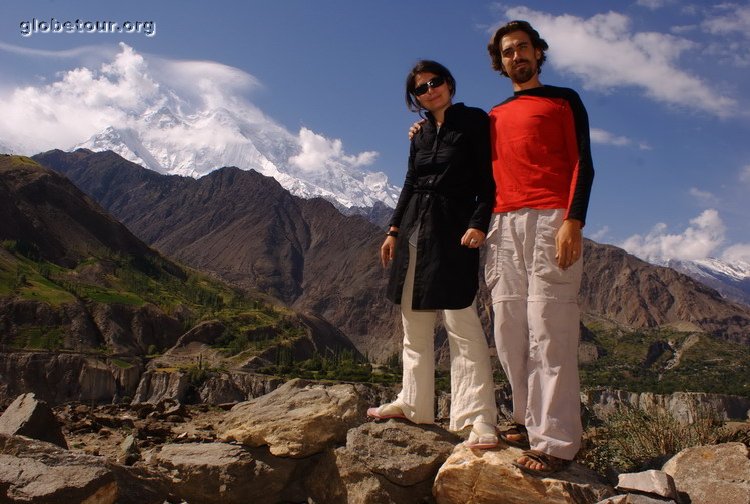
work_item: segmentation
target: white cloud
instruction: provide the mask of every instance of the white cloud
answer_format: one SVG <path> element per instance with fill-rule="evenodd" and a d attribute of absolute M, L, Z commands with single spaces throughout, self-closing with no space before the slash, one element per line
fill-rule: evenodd
<path fill-rule="evenodd" d="M 343 145 L 341 139 L 329 139 L 304 127 L 299 131 L 299 140 L 302 150 L 298 155 L 289 158 L 290 163 L 305 171 L 323 171 L 327 166 L 345 164 L 354 167 L 365 166 L 373 163 L 377 156 L 377 152 L 367 151 L 355 156 L 346 155 L 343 150 Z"/>
<path fill-rule="evenodd" d="M 675 0 L 637 0 L 636 5 L 642 6 L 652 10 L 656 10 L 666 6 L 673 3 Z"/>
<path fill-rule="evenodd" d="M 618 146 L 627 146 L 632 144 L 632 141 L 628 138 L 623 136 L 619 136 L 604 130 L 596 128 L 591 128 L 590 133 L 591 141 L 594 143 Z"/>
<path fill-rule="evenodd" d="M 750 264 L 750 244 L 737 244 L 729 247 L 724 251 L 721 257 L 725 261 L 732 263 L 736 263 L 740 261 Z"/>
<path fill-rule="evenodd" d="M 695 198 L 701 205 L 706 206 L 715 206 L 719 204 L 719 199 L 713 193 L 706 191 L 701 190 L 694 187 L 689 190 L 689 194 Z"/>
<path fill-rule="evenodd" d="M 170 153 L 164 157 L 144 160 L 153 170 L 199 176 L 219 167 L 208 164 L 214 159 L 229 156 L 240 162 L 246 155 L 260 159 L 256 146 L 262 149 L 269 162 L 282 167 L 290 165 L 304 171 L 325 173 L 328 168 L 350 169 L 371 165 L 377 156 L 375 151 L 347 154 L 340 139 L 329 139 L 306 128 L 294 135 L 268 117 L 247 99 L 248 93 L 263 86 L 255 77 L 239 69 L 211 61 L 179 61 L 141 54 L 121 43 L 117 52 L 84 50 L 61 53 L 47 51 L 26 54 L 43 60 L 77 57 L 87 60 L 86 64 L 57 74 L 52 83 L 12 87 L 0 93 L 0 137 L 2 144 L 19 153 L 32 154 L 55 148 L 66 149 L 85 143 L 111 126 L 125 136 L 130 130 L 140 132 L 137 140 L 146 150 L 155 145 L 169 146 Z M 158 127 L 149 127 L 150 121 L 159 121 Z"/>
<path fill-rule="evenodd" d="M 748 43 L 750 39 L 750 5 L 743 5 L 728 2 L 714 5 L 704 11 L 704 18 L 699 27 L 706 33 L 710 35 L 710 41 L 704 51 L 704 55 L 722 63 L 727 63 L 740 68 L 750 67 L 750 47 Z"/>
<path fill-rule="evenodd" d="M 587 236 L 591 239 L 598 242 L 602 240 L 608 235 L 610 227 L 606 225 L 596 231 L 592 234 Z"/>
<path fill-rule="evenodd" d="M 690 225 L 682 232 L 678 234 L 669 233 L 665 223 L 657 223 L 646 236 L 636 234 L 625 240 L 620 246 L 629 252 L 645 260 L 654 261 L 673 259 L 689 260 L 706 258 L 711 256 L 715 253 L 725 240 L 726 227 L 715 209 L 708 209 L 690 221 Z"/>
<path fill-rule="evenodd" d="M 129 47 L 123 45 L 121 50 L 111 61 L 103 63 L 97 72 L 81 66 L 63 73 L 57 81 L 47 85 L 16 88 L 0 97 L 0 134 L 8 143 L 18 146 L 28 154 L 52 148 L 64 148 L 81 141 L 112 124 L 124 125 L 128 123 L 130 117 L 157 101 L 161 95 L 159 84 L 149 77 L 146 61 Z"/>
<path fill-rule="evenodd" d="M 739 177 L 740 181 L 746 184 L 750 184 L 750 165 L 746 165 L 741 169 Z"/>
<path fill-rule="evenodd" d="M 746 38 L 750 38 L 750 5 L 741 5 L 734 3 L 723 3 L 713 7 L 720 13 L 710 15 L 702 22 L 701 26 L 706 32 L 717 35 L 738 34 Z"/>
<path fill-rule="evenodd" d="M 661 103 L 699 110 L 721 117 L 731 116 L 739 113 L 736 99 L 721 94 L 716 88 L 693 74 L 680 68 L 679 59 L 682 54 L 697 50 L 697 45 L 689 40 L 674 35 L 654 32 L 636 32 L 632 29 L 630 17 L 614 12 L 595 15 L 587 19 L 567 14 L 557 16 L 522 7 L 506 8 L 505 15 L 510 19 L 528 19 L 550 44 L 549 63 L 558 71 L 571 73 L 579 77 L 586 88 L 606 90 L 633 86 L 642 89 L 646 96 Z"/>

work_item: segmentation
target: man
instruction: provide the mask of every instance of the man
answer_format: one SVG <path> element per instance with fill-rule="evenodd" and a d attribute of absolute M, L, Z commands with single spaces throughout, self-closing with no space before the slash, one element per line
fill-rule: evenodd
<path fill-rule="evenodd" d="M 514 464 L 526 472 L 541 475 L 550 474 L 566 467 L 579 450 L 582 433 L 577 358 L 580 316 L 577 301 L 582 272 L 582 234 L 594 172 L 591 157 L 587 113 L 577 93 L 570 89 L 542 85 L 539 76 L 548 45 L 527 21 L 511 21 L 497 30 L 488 46 L 494 69 L 511 80 L 514 95 L 490 111 L 496 198 L 493 217 L 486 241 L 485 279 L 492 295 L 495 340 L 499 358 L 512 387 L 514 427 L 500 435 L 509 444 L 530 448 Z"/>

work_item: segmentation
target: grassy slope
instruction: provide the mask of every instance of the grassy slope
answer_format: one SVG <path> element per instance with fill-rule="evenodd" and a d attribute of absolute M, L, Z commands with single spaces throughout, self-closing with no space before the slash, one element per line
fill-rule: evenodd
<path fill-rule="evenodd" d="M 750 350 L 745 346 L 715 339 L 704 333 L 679 331 L 667 328 L 660 328 L 637 331 L 591 324 L 589 328 L 595 335 L 597 345 L 605 349 L 606 355 L 595 362 L 580 366 L 583 386 L 608 386 L 640 392 L 645 391 L 660 393 L 680 391 L 707 392 L 750 396 Z"/>

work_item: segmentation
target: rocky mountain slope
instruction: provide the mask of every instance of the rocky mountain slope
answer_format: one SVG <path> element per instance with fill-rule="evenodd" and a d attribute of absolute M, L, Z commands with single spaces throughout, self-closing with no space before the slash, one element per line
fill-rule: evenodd
<path fill-rule="evenodd" d="M 233 284 L 266 292 L 286 302 L 295 310 L 316 312 L 342 331 L 363 352 L 376 359 L 387 358 L 397 351 L 400 340 L 400 320 L 397 309 L 384 298 L 387 276 L 378 262 L 377 254 L 383 235 L 381 230 L 360 216 L 345 217 L 330 203 L 322 199 L 303 199 L 291 195 L 273 178 L 234 168 L 223 168 L 198 179 L 160 175 L 129 162 L 114 154 L 79 150 L 73 153 L 53 151 L 35 156 L 36 160 L 66 175 L 145 241 L 163 253 L 201 270 L 213 272 Z"/>
<path fill-rule="evenodd" d="M 177 345 L 180 355 L 160 363 L 166 368 L 196 370 L 198 378 L 211 368 L 239 369 L 255 358 L 262 366 L 288 357 L 302 361 L 315 355 L 338 355 L 343 351 L 350 359 L 361 358 L 349 340 L 317 315 L 296 313 L 266 294 L 237 290 L 173 262 L 147 246 L 63 176 L 40 165 L 29 158 L 0 155 L 0 372 L 0 405 L 19 392 L 34 391 L 53 403 L 82 397 L 110 401 L 113 396 L 134 395 L 143 371 L 146 354 L 160 353 Z M 210 363 L 202 354 L 214 356 Z"/>
<path fill-rule="evenodd" d="M 581 302 L 583 311 L 589 315 L 601 316 L 629 327 L 638 328 L 653 327 L 673 324 L 688 329 L 692 326 L 717 337 L 750 345 L 750 308 L 724 299 L 717 291 L 693 279 L 670 268 L 655 266 L 639 259 L 614 246 L 597 244 L 588 240 L 585 253 L 586 267 L 581 290 Z"/>
<path fill-rule="evenodd" d="M 154 174 L 111 153 L 97 153 L 81 150 L 71 153 L 52 151 L 34 157 L 40 162 L 64 173 L 149 244 L 198 268 L 210 269 L 228 280 L 272 292 L 297 308 L 311 308 L 323 315 L 352 339 L 360 350 L 374 357 L 384 357 L 398 350 L 397 312 L 382 298 L 386 278 L 375 258 L 383 232 L 360 217 L 345 217 L 323 200 L 305 200 L 293 197 L 270 178 L 230 168 L 220 169 L 198 180 Z M 744 344 L 750 343 L 750 309 L 727 301 L 714 290 L 674 270 L 649 264 L 618 248 L 586 240 L 586 266 L 581 294 L 581 307 L 589 319 L 601 319 L 632 328 L 647 328 L 673 324 Z"/>

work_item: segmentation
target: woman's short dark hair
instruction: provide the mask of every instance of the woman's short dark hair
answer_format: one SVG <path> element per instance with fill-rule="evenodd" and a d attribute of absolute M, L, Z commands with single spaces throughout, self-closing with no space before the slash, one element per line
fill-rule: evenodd
<path fill-rule="evenodd" d="M 408 109 L 412 111 L 417 112 L 423 109 L 414 93 L 416 74 L 428 72 L 444 78 L 449 88 L 451 97 L 455 96 L 456 86 L 455 80 L 447 68 L 439 63 L 431 60 L 421 60 L 416 63 L 407 76 L 406 81 L 406 92 L 405 96 Z"/>
<path fill-rule="evenodd" d="M 537 62 L 538 73 L 541 73 L 541 68 L 546 58 L 545 52 L 549 47 L 546 41 L 540 37 L 539 33 L 531 26 L 529 22 L 521 20 L 515 20 L 509 22 L 497 29 L 497 30 L 490 40 L 488 47 L 493 69 L 499 71 L 502 75 L 509 76 L 503 67 L 502 62 L 502 57 L 500 45 L 503 36 L 516 31 L 523 31 L 528 35 L 534 48 L 541 51 L 541 56 Z"/>

